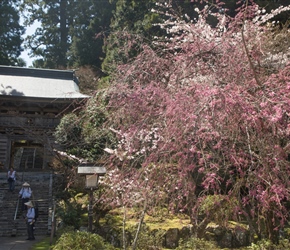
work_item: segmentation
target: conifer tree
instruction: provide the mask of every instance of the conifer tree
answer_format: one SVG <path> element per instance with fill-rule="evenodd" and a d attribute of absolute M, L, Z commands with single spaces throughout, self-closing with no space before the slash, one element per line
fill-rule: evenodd
<path fill-rule="evenodd" d="M 114 70 L 118 64 L 123 63 L 137 55 L 140 51 L 138 44 L 142 41 L 150 44 L 154 35 L 157 35 L 160 31 L 160 29 L 152 24 L 159 22 L 159 15 L 150 11 L 158 1 L 154 0 L 141 1 L 129 0 L 116 0 L 116 6 L 110 26 L 110 33 L 108 37 L 105 41 L 104 51 L 106 56 L 102 65 L 102 70 L 108 74 L 114 71 Z M 122 53 L 117 49 L 122 46 L 124 49 Z"/>
<path fill-rule="evenodd" d="M 100 67 L 102 54 L 102 40 L 96 36 L 100 33 L 106 31 L 109 25 L 111 10 L 112 6 L 109 1 L 101 1 L 85 0 L 81 1 L 65 0 L 23 0 L 22 11 L 28 13 L 25 24 L 30 25 L 37 21 L 40 23 L 40 27 L 38 27 L 35 33 L 26 38 L 26 46 L 30 51 L 32 56 L 41 57 L 34 62 L 34 66 L 38 67 L 53 68 L 77 67 L 85 65 Z"/>
<path fill-rule="evenodd" d="M 21 53 L 22 49 L 21 45 L 23 40 L 21 36 L 24 32 L 24 28 L 20 24 L 20 18 L 17 6 L 19 2 L 18 0 L 2 0 L 0 3 L 0 60 L 0 64 L 5 65 L 18 65 L 18 60 L 21 65 L 23 65 L 23 61 L 19 61 L 19 57 Z"/>

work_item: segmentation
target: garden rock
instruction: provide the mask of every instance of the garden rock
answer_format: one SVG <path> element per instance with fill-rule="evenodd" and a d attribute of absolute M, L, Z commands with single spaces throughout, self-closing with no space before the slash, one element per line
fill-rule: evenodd
<path fill-rule="evenodd" d="M 165 235 L 165 245 L 164 247 L 171 249 L 173 249 L 177 247 L 178 247 L 178 243 L 180 238 L 180 233 L 178 228 L 171 228 L 169 229 L 168 229 Z"/>
<path fill-rule="evenodd" d="M 212 225 L 207 227 L 205 234 L 205 239 L 209 241 L 215 241 L 220 247 L 227 248 L 236 248 L 248 246 L 250 244 L 249 235 L 249 231 L 243 227 L 227 228 L 220 226 L 216 225 Z"/>
<path fill-rule="evenodd" d="M 192 234 L 192 228 L 190 226 L 187 226 L 183 227 L 180 231 L 180 238 L 184 240 L 186 240 L 190 238 Z"/>

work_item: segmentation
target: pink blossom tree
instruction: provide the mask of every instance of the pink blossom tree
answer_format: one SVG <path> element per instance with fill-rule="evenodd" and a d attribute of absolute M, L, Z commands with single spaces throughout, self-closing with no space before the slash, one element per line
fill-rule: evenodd
<path fill-rule="evenodd" d="M 105 124 L 118 138 L 118 143 L 105 149 L 108 154 L 105 163 L 109 171 L 105 182 L 110 186 L 103 200 L 112 205 L 133 206 L 140 206 L 147 211 L 158 205 L 167 206 L 174 212 L 184 212 L 189 215 L 198 235 L 201 236 L 206 225 L 213 218 L 199 213 L 200 206 L 209 195 L 219 195 L 223 202 L 235 201 L 230 219 L 246 219 L 252 234 L 264 234 L 274 242 L 277 238 L 277 230 L 283 226 L 288 216 L 287 203 L 290 197 L 289 164 L 290 146 L 289 142 L 290 128 L 289 118 L 290 112 L 290 80 L 289 47 L 275 51 L 275 33 L 271 32 L 271 25 L 267 25 L 273 15 L 290 9 L 290 6 L 281 8 L 269 14 L 265 13 L 252 2 L 245 1 L 235 18 L 231 18 L 222 12 L 212 13 L 207 5 L 203 10 L 196 10 L 200 17 L 196 20 L 189 20 L 178 18 L 167 4 L 165 12 L 157 11 L 166 17 L 160 26 L 167 31 L 169 37 L 156 37 L 151 47 L 144 45 L 140 54 L 130 63 L 120 66 L 113 78 L 112 85 L 101 96 L 108 100 L 106 108 L 110 115 Z M 217 20 L 217 25 L 213 28 L 205 22 L 208 15 L 213 15 Z M 289 39 L 289 31 L 279 34 Z M 97 101 L 92 105 L 98 105 Z"/>

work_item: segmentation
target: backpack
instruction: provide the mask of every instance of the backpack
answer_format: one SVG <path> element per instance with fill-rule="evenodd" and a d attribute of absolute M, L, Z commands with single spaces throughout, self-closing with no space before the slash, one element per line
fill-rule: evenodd
<path fill-rule="evenodd" d="M 34 218 L 35 222 L 38 218 L 39 214 L 38 206 L 38 202 L 35 201 L 34 204 L 35 217 Z"/>

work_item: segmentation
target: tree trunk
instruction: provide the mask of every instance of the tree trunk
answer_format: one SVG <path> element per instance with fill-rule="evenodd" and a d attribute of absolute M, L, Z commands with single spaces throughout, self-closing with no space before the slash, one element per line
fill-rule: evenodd
<path fill-rule="evenodd" d="M 140 231 L 145 215 L 147 208 L 147 197 L 144 202 L 143 211 L 142 211 L 138 226 L 135 237 L 134 241 L 132 245 L 132 250 L 135 250 L 137 246 L 137 242 Z"/>
<path fill-rule="evenodd" d="M 123 212 L 124 210 L 123 215 L 123 250 L 126 250 L 126 236 L 125 232 L 126 220 L 126 208 L 127 207 L 123 206 Z"/>

